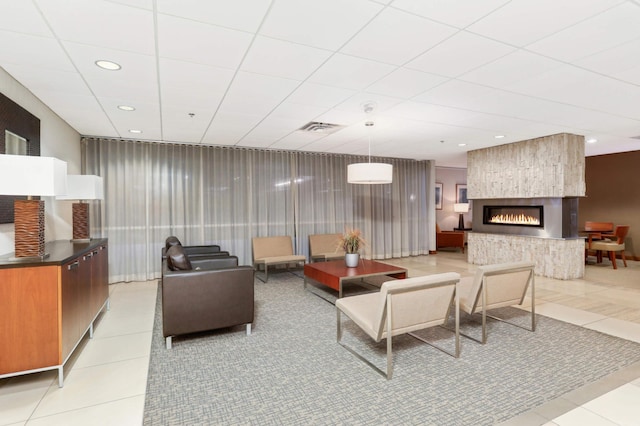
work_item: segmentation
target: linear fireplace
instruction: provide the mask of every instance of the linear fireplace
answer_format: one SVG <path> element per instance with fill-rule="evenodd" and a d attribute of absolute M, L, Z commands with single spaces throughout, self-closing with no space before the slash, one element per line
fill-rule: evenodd
<path fill-rule="evenodd" d="M 473 223 L 472 228 L 474 232 L 531 236 L 546 238 L 576 238 L 578 234 L 577 216 L 578 206 L 578 197 L 568 198 L 540 198 L 530 199 L 524 198 L 502 199 L 472 199 Z"/>
<path fill-rule="evenodd" d="M 485 205 L 483 208 L 483 224 L 503 226 L 507 225 L 539 227 L 544 227 L 544 205 L 519 205 L 515 206 L 501 205 Z"/>

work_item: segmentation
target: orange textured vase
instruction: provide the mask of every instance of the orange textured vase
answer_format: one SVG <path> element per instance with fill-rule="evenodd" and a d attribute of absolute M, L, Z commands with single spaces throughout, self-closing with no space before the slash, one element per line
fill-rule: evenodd
<path fill-rule="evenodd" d="M 14 200 L 14 207 L 15 237 L 15 258 L 32 257 L 44 257 L 45 253 L 45 235 L 44 231 L 45 227 L 44 214 L 44 201 L 40 200 Z"/>

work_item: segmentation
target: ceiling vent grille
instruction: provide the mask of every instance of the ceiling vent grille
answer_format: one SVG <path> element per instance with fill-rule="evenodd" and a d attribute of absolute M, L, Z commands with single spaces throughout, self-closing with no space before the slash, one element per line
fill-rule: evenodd
<path fill-rule="evenodd" d="M 316 133 L 328 134 L 333 133 L 345 127 L 337 124 L 318 122 L 313 121 L 306 124 L 297 130 L 299 131 Z"/>

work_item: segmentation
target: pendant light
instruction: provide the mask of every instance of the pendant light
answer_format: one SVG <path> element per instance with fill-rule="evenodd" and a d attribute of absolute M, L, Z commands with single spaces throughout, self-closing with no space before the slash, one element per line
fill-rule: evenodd
<path fill-rule="evenodd" d="M 371 163 L 371 132 L 375 122 L 368 120 L 364 125 L 369 128 L 368 135 L 368 154 L 369 162 L 365 163 L 356 163 L 348 165 L 347 175 L 348 183 L 355 184 L 388 184 L 392 182 L 393 168 L 392 164 L 382 163 Z M 372 101 L 364 104 L 364 110 L 367 115 L 373 112 L 375 105 Z"/>

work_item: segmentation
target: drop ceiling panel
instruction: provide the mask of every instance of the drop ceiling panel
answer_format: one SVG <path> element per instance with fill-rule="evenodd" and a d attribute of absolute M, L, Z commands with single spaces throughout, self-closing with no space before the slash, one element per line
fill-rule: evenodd
<path fill-rule="evenodd" d="M 10 6 L 6 0 L 4 0 L 2 8 L 2 12 L 0 15 L 0 30 L 14 31 L 20 33 L 48 37 L 53 35 L 35 6 L 32 1 L 12 1 Z"/>
<path fill-rule="evenodd" d="M 570 66 L 565 66 L 533 78 L 511 85 L 510 89 L 516 92 L 547 99 L 562 103 L 619 115 L 625 117 L 637 117 L 637 108 L 640 103 L 640 87 L 608 78 L 603 78 L 597 74 Z M 610 93 L 616 93 L 616 97 L 612 98 Z M 583 90 L 586 86 L 590 90 Z"/>
<path fill-rule="evenodd" d="M 466 32 L 461 31 L 409 63 L 406 67 L 443 76 L 454 77 L 463 74 L 478 67 L 491 62 L 514 51 L 514 47 Z"/>
<path fill-rule="evenodd" d="M 570 62 L 612 48 L 640 37 L 640 6 L 631 2 L 627 2 L 595 16 L 528 46 L 529 50 L 564 61 Z"/>
<path fill-rule="evenodd" d="M 469 26 L 467 30 L 515 46 L 522 47 L 555 33 L 606 10 L 618 4 L 623 3 L 623 0 L 538 0 L 534 2 L 527 0 L 515 0 L 509 2 L 485 18 Z"/>
<path fill-rule="evenodd" d="M 483 106 L 487 99 L 495 94 L 496 90 L 488 87 L 456 80 L 451 80 L 413 98 L 416 101 L 461 108 L 466 108 L 474 110 L 482 110 Z"/>
<path fill-rule="evenodd" d="M 253 0 L 248 4 L 242 1 L 231 2 L 227 1 L 213 0 L 204 1 L 200 0 L 157 0 L 157 7 L 159 13 L 185 18 L 195 21 L 213 24 L 233 29 L 249 32 L 256 32 L 262 20 L 270 5 L 271 1 L 267 0 Z"/>
<path fill-rule="evenodd" d="M 329 58 L 332 52 L 289 42 L 258 36 L 254 41 L 242 64 L 241 69 L 245 71 L 280 77 L 300 80 L 304 80 Z"/>
<path fill-rule="evenodd" d="M 575 65 L 580 66 L 598 73 L 612 76 L 636 85 L 640 85 L 640 39 L 635 40 L 598 53 L 582 59 L 575 61 Z"/>
<path fill-rule="evenodd" d="M 186 109 L 211 108 L 217 108 L 225 92 L 235 73 L 232 69 L 209 66 L 164 58 L 160 58 L 160 72 L 161 92 L 163 104 L 174 106 L 178 105 Z"/>
<path fill-rule="evenodd" d="M 73 65 L 62 48 L 57 40 L 50 38 L 35 36 L 4 31 L 0 31 L 0 60 L 3 65 L 11 64 L 36 67 L 42 70 L 54 69 L 65 71 L 75 71 Z"/>
<path fill-rule="evenodd" d="M 267 114 L 283 101 L 299 84 L 298 81 L 243 72 L 239 72 L 233 81 L 219 111 L 235 113 L 257 114 L 263 116 Z"/>
<path fill-rule="evenodd" d="M 263 116 L 259 115 L 240 112 L 231 112 L 229 113 L 218 111 L 209 126 L 203 138 L 202 143 L 206 143 L 228 145 L 234 145 L 254 127 L 262 120 Z"/>
<path fill-rule="evenodd" d="M 384 6 L 365 0 L 325 0 L 321 1 L 309 0 L 284 0 L 273 3 L 268 15 L 259 32 L 263 35 L 325 49 L 334 50 L 338 49 L 359 31 L 381 10 Z"/>
<path fill-rule="evenodd" d="M 394 0 L 393 7 L 417 14 L 424 17 L 462 29 L 491 13 L 494 10 L 509 2 L 508 0 L 485 0 L 481 1 L 473 0 L 440 0 L 425 2 L 427 1 L 405 0 Z"/>
<path fill-rule="evenodd" d="M 191 117 L 184 109 L 177 107 L 165 107 L 162 111 L 162 122 L 163 136 L 164 140 L 173 141 L 180 141 L 194 143 L 199 143 L 211 121 L 213 114 L 212 110 L 192 108 L 189 112 L 193 114 Z"/>
<path fill-rule="evenodd" d="M 161 57 L 186 61 L 195 63 L 237 69 L 253 37 L 250 33 L 243 32 L 166 15 L 158 15 L 158 50 Z"/>
<path fill-rule="evenodd" d="M 66 96 L 66 94 L 86 96 L 92 96 L 92 94 L 79 73 L 56 70 L 49 70 L 45 79 L 40 71 L 30 66 L 19 66 L 11 65 L 6 65 L 6 70 L 10 73 L 16 75 L 20 75 L 21 83 L 31 88 L 34 94 L 38 94 L 44 92 L 58 92 L 59 96 Z"/>
<path fill-rule="evenodd" d="M 120 136 L 95 98 L 91 96 L 69 95 L 62 97 L 56 92 L 43 91 L 37 95 L 45 104 L 66 118 L 64 120 L 81 134 L 114 137 Z"/>
<path fill-rule="evenodd" d="M 342 53 L 396 65 L 401 65 L 414 58 L 437 44 L 441 41 L 455 33 L 455 29 L 397 9 L 387 8 L 374 18 L 370 24 L 352 39 L 341 49 Z"/>
<path fill-rule="evenodd" d="M 340 88 L 326 85 L 305 82 L 297 87 L 293 93 L 289 96 L 287 100 L 294 103 L 321 107 L 326 108 L 330 108 L 340 103 L 356 93 L 357 93 L 357 90 Z"/>
<path fill-rule="evenodd" d="M 405 68 L 399 68 L 371 85 L 366 90 L 374 94 L 407 99 L 417 95 L 442 83 L 449 80 L 449 78 Z"/>
<path fill-rule="evenodd" d="M 309 82 L 349 89 L 361 90 L 390 73 L 396 68 L 390 65 L 346 55 L 341 54 L 337 54 L 333 56 L 308 79 Z"/>
<path fill-rule="evenodd" d="M 152 12 L 147 10 L 119 5 L 105 1 L 67 0 L 35 0 L 38 6 L 46 16 L 46 20 L 53 30 L 56 36 L 63 40 L 80 42 L 86 44 L 152 55 L 155 51 L 154 30 L 154 21 Z"/>
<path fill-rule="evenodd" d="M 91 90 L 96 96 L 111 97 L 116 97 L 124 99 L 130 99 L 130 103 L 141 102 L 158 102 L 158 91 L 157 74 L 155 58 L 151 56 L 103 48 L 95 48 L 81 44 L 66 42 L 65 47 L 75 65 L 87 82 Z M 95 65 L 95 61 L 99 59 L 109 59 L 120 64 L 123 68 L 118 71 L 105 70 Z"/>
<path fill-rule="evenodd" d="M 499 88 L 507 87 L 511 84 L 527 79 L 531 78 L 564 65 L 563 63 L 534 53 L 523 50 L 517 50 L 496 60 L 466 73 L 457 78 L 469 82 Z"/>

